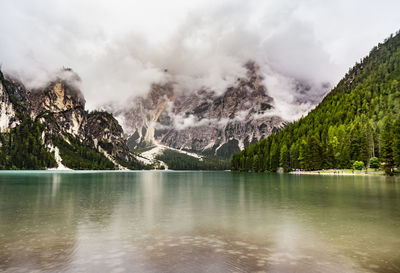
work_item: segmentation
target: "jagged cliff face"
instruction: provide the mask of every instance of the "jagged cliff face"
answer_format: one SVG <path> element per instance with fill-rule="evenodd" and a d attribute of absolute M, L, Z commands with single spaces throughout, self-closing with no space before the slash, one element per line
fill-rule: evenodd
<path fill-rule="evenodd" d="M 136 148 L 151 143 L 160 143 L 174 148 L 190 150 L 198 152 L 209 152 L 229 157 L 231 153 L 252 143 L 266 137 L 286 124 L 281 118 L 273 114 L 274 106 L 273 99 L 268 95 L 266 87 L 262 83 L 262 78 L 255 63 L 248 63 L 246 67 L 248 71 L 246 77 L 237 79 L 236 83 L 219 96 L 211 90 L 204 89 L 190 94 L 178 94 L 174 92 L 172 84 L 154 85 L 146 98 L 135 98 L 129 107 L 123 113 L 126 126 L 131 129 L 129 141 L 131 147 Z"/>
<path fill-rule="evenodd" d="M 0 131 L 5 132 L 21 123 L 23 118 L 28 116 L 33 120 L 39 120 L 46 128 L 43 134 L 43 144 L 50 150 L 55 149 L 51 139 L 44 135 L 52 135 L 67 140 L 69 136 L 73 136 L 83 142 L 88 143 L 92 143 L 93 147 L 105 155 L 111 160 L 118 165 L 114 159 L 130 162 L 134 156 L 130 153 L 125 141 L 123 130 L 116 119 L 110 114 L 106 112 L 96 112 L 88 113 L 85 109 L 85 100 L 81 91 L 73 84 L 62 78 L 58 78 L 49 84 L 45 88 L 33 90 L 27 90 L 19 81 L 6 78 L 0 73 Z M 7 88 L 3 85 L 6 84 Z"/>
<path fill-rule="evenodd" d="M 153 84 L 151 90 L 146 98 L 136 97 L 131 103 L 132 107 L 127 111 L 123 111 L 125 122 L 128 128 L 133 128 L 135 132 L 134 137 L 136 143 L 151 143 L 155 141 L 155 135 L 156 127 L 161 115 L 165 113 L 166 108 L 173 98 L 173 84 Z"/>
<path fill-rule="evenodd" d="M 29 103 L 27 101 L 26 90 L 24 86 L 19 82 L 11 78 L 6 79 L 0 70 L 0 132 L 7 132 L 10 128 L 14 128 L 20 124 L 22 117 L 21 112 L 25 109 L 29 107 Z"/>
<path fill-rule="evenodd" d="M 84 129 L 82 127 L 85 123 L 86 116 L 85 107 L 85 101 L 80 90 L 60 79 L 57 80 L 49 84 L 49 86 L 41 90 L 35 90 L 28 92 L 28 98 L 31 104 L 31 116 L 34 120 L 38 116 L 45 113 L 52 113 L 52 115 L 55 119 L 60 127 L 61 131 L 66 132 L 75 136 L 81 136 Z"/>
<path fill-rule="evenodd" d="M 2 83 L 0 81 L 0 132 L 5 132 L 10 128 L 12 128 L 16 126 L 19 122 L 17 118 L 16 119 L 16 114 L 12 103 L 11 102 L 7 92 L 5 91 Z"/>
<path fill-rule="evenodd" d="M 97 112 L 97 111 L 88 114 L 85 121 L 83 125 L 85 137 L 93 140 L 96 148 L 100 148 L 107 152 L 111 156 L 128 161 L 132 159 L 124 137 L 124 133 L 122 128 L 119 124 L 117 120 L 110 114 L 106 112 Z"/>

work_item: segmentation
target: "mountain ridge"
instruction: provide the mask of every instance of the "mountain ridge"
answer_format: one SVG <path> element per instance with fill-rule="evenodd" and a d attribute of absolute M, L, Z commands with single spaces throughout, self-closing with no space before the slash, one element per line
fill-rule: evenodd
<path fill-rule="evenodd" d="M 351 168 L 356 161 L 361 161 L 367 167 L 372 157 L 379 157 L 382 165 L 387 173 L 393 173 L 394 167 L 400 165 L 400 159 L 393 163 L 393 154 L 400 154 L 400 147 L 396 141 L 400 138 L 400 84 L 400 32 L 398 32 L 373 48 L 370 52 L 360 63 L 356 63 L 330 93 L 326 95 L 322 102 L 306 116 L 297 121 L 290 124 L 282 130 L 236 154 L 232 157 L 231 170 L 256 171 L 276 171 L 279 167 L 286 170 L 297 169 L 313 170 L 335 168 Z M 392 141 L 385 136 L 393 137 Z"/>
<path fill-rule="evenodd" d="M 122 128 L 112 115 L 103 111 L 88 112 L 85 108 L 85 100 L 81 91 L 68 80 L 57 77 L 43 88 L 30 90 L 25 88 L 23 84 L 11 77 L 4 76 L 0 71 L 0 91 L 1 113 L 0 123 L 1 127 L 0 168 L 40 169 L 45 168 L 67 167 L 73 169 L 112 169 L 139 168 L 143 167 L 127 147 Z M 72 69 L 66 71 L 72 74 Z"/>
<path fill-rule="evenodd" d="M 158 84 L 153 84 L 147 96 L 134 98 L 127 108 L 117 111 L 116 115 L 122 116 L 127 127 L 132 129 L 128 139 L 129 146 L 134 150 L 155 144 L 161 144 L 175 149 L 229 158 L 233 153 L 255 142 L 284 127 L 288 123 L 274 113 L 274 100 L 268 93 L 258 66 L 255 62 L 248 62 L 245 66 L 247 70 L 246 76 L 239 78 L 221 94 L 217 94 L 212 90 L 205 88 L 186 94 L 177 92 L 172 83 Z"/>

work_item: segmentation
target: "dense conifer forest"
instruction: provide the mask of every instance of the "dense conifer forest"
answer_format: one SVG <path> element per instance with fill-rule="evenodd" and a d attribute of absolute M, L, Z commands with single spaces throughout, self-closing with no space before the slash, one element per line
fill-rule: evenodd
<path fill-rule="evenodd" d="M 155 158 L 164 162 L 168 165 L 169 169 L 176 170 L 229 170 L 229 160 L 222 158 L 214 156 L 204 156 L 202 160 L 200 160 L 191 156 L 171 150 L 165 150 L 159 155 Z"/>
<path fill-rule="evenodd" d="M 356 64 L 314 110 L 299 120 L 290 124 L 282 130 L 255 144 L 251 145 L 239 153 L 233 155 L 231 162 L 231 169 L 243 171 L 275 171 L 282 167 L 285 171 L 296 169 L 314 170 L 336 168 L 350 168 L 362 161 L 366 167 L 372 163 L 376 164 L 376 157 L 387 174 L 392 174 L 400 164 L 400 31 L 396 35 L 392 35 L 382 43 L 372 49 L 369 55 Z"/>
<path fill-rule="evenodd" d="M 32 121 L 28 116 L 24 116 L 21 125 L 10 130 L 10 132 L 0 134 L 0 169 L 40 169 L 57 167 L 57 164 L 54 158 L 54 154 L 48 152 L 42 143 L 42 138 L 41 138 L 44 127 L 44 125 L 37 121 Z"/>

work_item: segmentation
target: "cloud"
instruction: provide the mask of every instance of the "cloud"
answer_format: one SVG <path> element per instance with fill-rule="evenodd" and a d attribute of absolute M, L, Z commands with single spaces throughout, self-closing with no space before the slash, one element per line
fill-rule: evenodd
<path fill-rule="evenodd" d="M 156 124 L 156 128 L 161 129 L 169 129 L 184 130 L 188 128 L 199 127 L 213 125 L 217 126 L 217 128 L 222 128 L 228 124 L 230 120 L 227 118 L 222 118 L 218 119 L 214 118 L 211 119 L 207 118 L 203 118 L 199 119 L 199 118 L 191 114 L 192 115 L 184 116 L 183 114 L 179 114 L 175 115 L 176 114 L 169 113 L 171 118 L 173 122 L 172 126 L 164 126 L 158 123 Z"/>
<path fill-rule="evenodd" d="M 1 16 L 0 21 L 0 62 L 4 70 L 21 78 L 29 86 L 40 86 L 64 66 L 73 68 L 82 78 L 81 87 L 86 99 L 88 107 L 92 109 L 111 102 L 122 104 L 130 97 L 145 94 L 153 82 L 174 81 L 177 89 L 183 92 L 192 91 L 204 86 L 221 92 L 237 78 L 245 73 L 243 66 L 248 60 L 255 60 L 261 67 L 269 93 L 275 98 L 276 112 L 288 119 L 297 118 L 313 107 L 326 91 L 328 84 L 333 87 L 351 65 L 367 54 L 372 47 L 400 27 L 400 18 L 397 12 L 400 8 L 400 1 L 367 2 L 359 0 L 352 1 L 278 0 L 221 1 L 203 0 L 184 1 L 176 0 L 123 1 L 91 0 L 86 1 L 74 0 L 17 0 L 13 1 L 0 1 Z"/>

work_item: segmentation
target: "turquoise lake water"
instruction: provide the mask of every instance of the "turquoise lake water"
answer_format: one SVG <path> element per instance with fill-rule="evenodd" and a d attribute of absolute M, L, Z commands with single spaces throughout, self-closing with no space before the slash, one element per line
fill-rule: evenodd
<path fill-rule="evenodd" d="M 0 272 L 226 272 L 400 272 L 400 179 L 387 177 L 318 176 L 220 172 L 182 172 L 164 171 L 110 172 L 19 172 L 0 172 Z"/>

